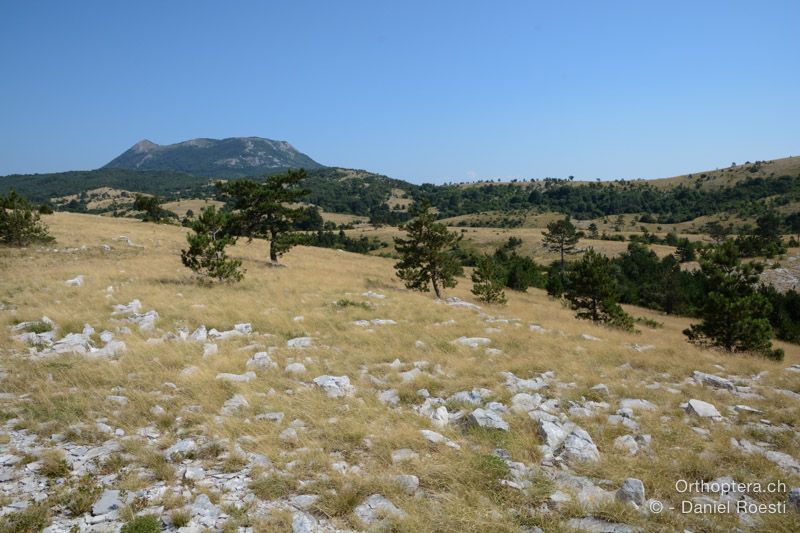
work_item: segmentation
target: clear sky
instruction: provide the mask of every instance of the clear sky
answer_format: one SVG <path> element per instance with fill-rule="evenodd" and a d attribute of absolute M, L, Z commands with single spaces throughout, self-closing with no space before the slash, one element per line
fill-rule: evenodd
<path fill-rule="evenodd" d="M 197 137 L 257 136 L 285 140 L 323 164 L 367 169 L 416 182 L 518 177 L 634 178 L 662 177 L 760 159 L 800 155 L 800 1 L 482 1 L 182 1 L 0 1 L 0 174 L 98 168 L 144 137 L 162 145 Z"/>

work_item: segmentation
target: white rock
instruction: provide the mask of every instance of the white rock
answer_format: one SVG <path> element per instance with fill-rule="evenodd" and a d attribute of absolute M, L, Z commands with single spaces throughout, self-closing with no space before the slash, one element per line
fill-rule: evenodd
<path fill-rule="evenodd" d="M 406 494 L 412 495 L 416 492 L 419 487 L 419 478 L 414 475 L 404 474 L 402 475 L 396 475 L 391 478 L 395 483 L 401 487 Z"/>
<path fill-rule="evenodd" d="M 464 337 L 462 336 L 455 340 L 455 343 L 463 346 L 467 346 L 473 348 L 477 348 L 481 346 L 487 345 L 491 343 L 491 339 L 487 338 L 479 337 Z"/>
<path fill-rule="evenodd" d="M 285 373 L 298 375 L 306 373 L 306 367 L 302 363 L 296 362 L 290 364 L 286 366 Z"/>
<path fill-rule="evenodd" d="M 323 389 L 330 398 L 338 398 L 348 396 L 352 396 L 356 389 L 350 384 L 349 376 L 339 376 L 323 375 L 313 379 L 313 381 L 316 385 Z"/>
<path fill-rule="evenodd" d="M 73 287 L 80 287 L 84 285 L 84 276 L 82 275 L 78 275 L 78 276 L 72 279 L 65 281 L 65 285 Z"/>
<path fill-rule="evenodd" d="M 624 503 L 632 503 L 638 506 L 644 505 L 645 499 L 645 491 L 644 486 L 641 480 L 634 478 L 627 478 L 617 492 L 616 497 L 617 501 Z"/>
<path fill-rule="evenodd" d="M 203 349 L 203 357 L 209 357 L 217 354 L 219 350 L 217 345 L 213 343 L 205 343 Z"/>
<path fill-rule="evenodd" d="M 174 457 L 183 457 L 197 451 L 198 448 L 196 442 L 192 439 L 189 438 L 180 440 L 165 450 L 164 455 L 167 459 Z"/>
<path fill-rule="evenodd" d="M 388 389 L 377 394 L 378 400 L 386 404 L 392 405 L 396 405 L 399 403 L 400 399 L 397 389 Z"/>
<path fill-rule="evenodd" d="M 271 358 L 268 352 L 263 351 L 257 352 L 246 362 L 246 368 L 261 369 L 266 369 L 277 368 L 278 365 Z"/>
<path fill-rule="evenodd" d="M 291 348 L 308 348 L 313 346 L 313 339 L 310 337 L 297 337 L 299 338 L 294 338 L 287 341 L 287 346 Z"/>
<path fill-rule="evenodd" d="M 219 380 L 233 382 L 248 382 L 254 379 L 258 376 L 253 371 L 249 371 L 243 374 L 219 373 L 216 375 L 216 379 Z"/>
<path fill-rule="evenodd" d="M 599 452 L 590 435 L 580 427 L 576 427 L 566 438 L 563 445 L 563 456 L 568 460 L 584 462 L 593 462 L 599 460 Z"/>
<path fill-rule="evenodd" d="M 184 473 L 184 479 L 193 481 L 197 481 L 201 480 L 205 478 L 205 473 L 204 469 L 200 466 L 191 466 L 187 467 Z"/>
<path fill-rule="evenodd" d="M 367 526 L 371 526 L 383 518 L 387 517 L 398 518 L 403 518 L 405 513 L 384 497 L 378 494 L 373 494 L 353 510 L 353 514 Z"/>
<path fill-rule="evenodd" d="M 687 413 L 703 418 L 708 418 L 721 417 L 721 415 L 714 405 L 700 400 L 690 399 L 686 407 Z"/>
<path fill-rule="evenodd" d="M 476 408 L 468 417 L 468 422 L 471 424 L 476 425 L 482 428 L 495 429 L 505 431 L 509 431 L 509 425 L 498 414 L 493 411 L 481 408 Z"/>
<path fill-rule="evenodd" d="M 460 445 L 453 441 L 445 437 L 439 433 L 431 430 L 423 429 L 419 431 L 423 437 L 429 442 L 435 444 L 443 444 L 454 449 L 460 449 Z"/>
<path fill-rule="evenodd" d="M 99 499 L 92 507 L 92 515 L 97 516 L 104 515 L 113 511 L 119 510 L 123 504 L 120 498 L 120 490 L 105 489 Z"/>
<path fill-rule="evenodd" d="M 631 435 L 624 435 L 617 437 L 614 441 L 614 448 L 625 451 L 630 455 L 635 455 L 639 450 L 639 446 L 635 438 Z"/>
<path fill-rule="evenodd" d="M 393 464 L 397 464 L 403 462 L 417 459 L 419 456 L 417 453 L 410 449 L 399 449 L 392 452 L 391 459 Z"/>
<path fill-rule="evenodd" d="M 248 407 L 249 403 L 243 395 L 236 394 L 226 401 L 221 409 L 221 413 L 225 415 L 231 415 L 240 409 Z"/>

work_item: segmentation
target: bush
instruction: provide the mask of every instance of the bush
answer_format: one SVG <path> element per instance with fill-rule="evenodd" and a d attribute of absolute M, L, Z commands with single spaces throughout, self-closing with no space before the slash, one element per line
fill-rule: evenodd
<path fill-rule="evenodd" d="M 188 250 L 182 250 L 181 258 L 184 265 L 205 278 L 222 282 L 233 282 L 242 280 L 241 260 L 229 258 L 224 251 L 227 246 L 235 244 L 236 238 L 228 232 L 228 218 L 223 212 L 218 212 L 214 206 L 210 206 L 203 209 L 198 219 L 191 223 L 191 228 L 194 233 L 187 234 Z"/>
<path fill-rule="evenodd" d="M 49 242 L 54 239 L 49 235 L 47 226 L 40 219 L 40 214 L 36 208 L 12 189 L 5 197 L 0 197 L 0 243 L 15 246 L 26 246 L 35 242 Z"/>
<path fill-rule="evenodd" d="M 152 514 L 140 516 L 135 518 L 126 524 L 120 529 L 120 533 L 159 533 L 162 531 L 160 518 Z"/>
<path fill-rule="evenodd" d="M 706 251 L 701 260 L 701 269 L 706 281 L 707 296 L 700 313 L 702 322 L 684 330 L 684 334 L 694 343 L 715 346 L 734 352 L 754 352 L 780 361 L 784 355 L 782 350 L 773 350 L 771 344 L 773 332 L 769 318 L 773 308 L 765 295 L 755 292 L 764 265 L 756 263 L 742 264 L 739 249 L 733 241 L 726 241 L 718 247 Z"/>
<path fill-rule="evenodd" d="M 7 533 L 29 533 L 41 531 L 47 527 L 50 523 L 50 511 L 45 503 L 37 503 L 29 506 L 23 510 L 0 517 L 0 531 Z"/>
<path fill-rule="evenodd" d="M 505 304 L 507 300 L 504 292 L 505 278 L 504 272 L 501 266 L 490 256 L 483 256 L 478 260 L 478 264 L 471 277 L 473 284 L 471 292 L 481 301 L 491 304 Z"/>
<path fill-rule="evenodd" d="M 603 323 L 630 331 L 633 327 L 633 319 L 616 303 L 617 289 L 616 280 L 612 272 L 611 260 L 589 248 L 580 261 L 576 262 L 567 274 L 567 287 L 565 295 L 572 309 L 577 311 L 576 317 Z"/>

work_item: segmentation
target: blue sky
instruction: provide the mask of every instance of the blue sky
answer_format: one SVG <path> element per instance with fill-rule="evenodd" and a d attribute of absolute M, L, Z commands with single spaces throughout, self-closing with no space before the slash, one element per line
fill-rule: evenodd
<path fill-rule="evenodd" d="M 163 144 L 199 137 L 259 136 L 288 141 L 323 164 L 362 168 L 417 182 L 503 177 L 647 178 L 673 175 L 753 160 L 800 154 L 800 1 L 459 2 L 194 1 L 80 2 L 0 0 L 0 174 L 98 168 L 142 138 Z"/>

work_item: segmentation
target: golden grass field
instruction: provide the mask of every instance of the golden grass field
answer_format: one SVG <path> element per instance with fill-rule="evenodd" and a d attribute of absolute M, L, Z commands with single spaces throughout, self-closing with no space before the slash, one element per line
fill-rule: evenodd
<path fill-rule="evenodd" d="M 731 437 L 764 443 L 798 458 L 800 403 L 774 391 L 774 386 L 800 393 L 800 374 L 784 370 L 800 361 L 800 346 L 778 343 L 787 353 L 783 363 L 689 346 L 681 332 L 690 321 L 635 308 L 628 311 L 664 324 L 632 335 L 573 319 L 573 312 L 541 291 L 509 292 L 506 307 L 484 306 L 484 314 L 437 303 L 431 295 L 407 291 L 394 276 L 391 259 L 298 246 L 282 258 L 285 268 L 268 267 L 264 242 L 238 243 L 231 255 L 242 258 L 247 271 L 243 283 L 213 287 L 196 282 L 179 257 L 186 229 L 131 220 L 60 213 L 45 217 L 57 242 L 51 246 L 0 250 L 0 319 L 5 326 L 47 315 L 66 333 L 90 324 L 97 332 L 121 326 L 111 316 L 112 306 L 136 299 L 159 313 L 158 332 L 119 335 L 129 349 L 115 361 L 72 355 L 30 359 L 24 345 L 0 335 L 1 411 L 14 428 L 38 435 L 42 452 L 53 446 L 48 436 L 61 432 L 77 443 L 96 443 L 108 438 L 93 429 L 98 419 L 125 432 L 124 451 L 111 469 L 110 486 L 135 491 L 158 481 L 175 490 L 146 506 L 164 506 L 163 514 L 178 513 L 201 491 L 215 502 L 225 501 L 219 487 L 184 481 L 155 453 L 186 437 L 218 441 L 222 455 L 202 458 L 207 468 L 237 468 L 235 446 L 270 457 L 273 467 L 252 471 L 261 495 L 242 509 L 229 509 L 228 531 L 247 524 L 256 531 L 292 531 L 290 511 L 277 507 L 271 513 L 259 512 L 258 504 L 299 494 L 320 495 L 310 513 L 341 528 L 361 528 L 352 511 L 368 495 L 380 493 L 406 513 L 383 524 L 388 530 L 407 532 L 518 532 L 535 525 L 546 531 L 564 531 L 569 518 L 593 516 L 651 531 L 800 531 L 800 513 L 761 515 L 749 526 L 730 515 L 644 514 L 622 504 L 606 503 L 593 507 L 572 502 L 558 506 L 547 500 L 555 489 L 553 473 L 542 467 L 535 423 L 525 414 L 505 413 L 511 432 L 435 427 L 411 409 L 422 401 L 414 392 L 422 388 L 443 399 L 458 391 L 486 387 L 497 401 L 508 404 L 511 395 L 497 372 L 509 371 L 524 379 L 552 370 L 556 376 L 542 396 L 560 400 L 562 408 L 594 396 L 589 388 L 602 382 L 610 388 L 609 409 L 578 420 L 600 449 L 600 462 L 575 467 L 575 472 L 612 491 L 629 476 L 643 480 L 647 497 L 677 506 L 676 479 L 708 480 L 727 475 L 741 482 L 782 480 L 790 487 L 800 486 L 800 475 L 784 472 L 762 455 L 741 453 L 730 446 Z M 612 446 L 615 438 L 629 431 L 606 423 L 622 398 L 643 398 L 655 403 L 658 409 L 636 414 L 642 432 L 652 435 L 652 453 L 630 456 Z M 218 342 L 219 354 L 203 359 L 201 345 L 188 342 L 147 343 L 148 338 L 184 326 L 192 330 L 201 324 L 223 330 L 248 321 L 257 335 Z M 733 377 L 739 384 L 751 384 L 764 398 L 743 400 L 728 393 L 685 382 L 695 370 Z M 496 448 L 506 449 L 514 460 L 530 465 L 532 488 L 525 492 L 500 485 L 506 468 L 490 456 Z M 271 351 L 278 368 L 257 371 L 257 378 L 245 384 L 216 380 L 218 372 L 242 374 L 256 344 Z M 540 230 L 468 230 L 480 247 L 491 247 L 516 234 L 535 252 Z M 330 399 L 311 384 L 312 378 L 324 374 L 349 376 L 357 391 L 352 398 Z M 713 403 L 732 423 L 689 419 L 679 405 L 693 397 Z M 73 483 L 68 476 L 45 487 L 50 516 L 70 517 L 62 502 Z M 499 356 L 451 343 L 460 336 L 489 337 Z M 222 405 L 234 394 L 244 395 L 250 406 L 235 415 L 218 418 Z M 432 428 L 461 445 L 460 451 L 427 442 L 418 430 Z M 394 474 L 416 474 L 420 491 L 409 495 L 389 479 Z M 391 386 L 399 391 L 400 404 L 392 409 L 378 401 L 375 394 Z M 284 442 L 278 436 L 295 419 L 305 422 L 296 442 Z M 160 429 L 161 436 L 149 446 L 136 437 L 137 429 L 152 425 Z M 315 347 L 302 350 L 286 348 L 288 338 L 313 336 Z M 398 376 L 416 361 L 425 361 L 421 375 L 408 383 Z M 466 278 L 446 293 L 473 302 Z M 393 465 L 391 451 L 406 447 L 419 457 Z M 354 320 L 393 319 L 398 324 L 360 328 Z M 286 413 L 282 423 L 254 419 L 265 410 Z M 300 361 L 307 373 L 295 378 L 283 372 L 287 364 Z M 727 406 L 745 403 L 764 414 L 729 413 Z M 746 424 L 766 418 L 778 431 L 765 433 Z M 758 502 L 785 501 L 786 494 L 753 494 Z M 330 466 L 335 460 L 360 467 L 341 474 Z M 130 398 L 123 407 L 105 400 L 112 393 Z M 83 287 L 65 287 L 64 280 L 85 275 Z M 386 295 L 384 300 L 361 296 L 368 289 Z M 335 305 L 342 299 L 365 303 L 365 307 Z M 125 234 L 142 249 L 112 239 Z M 642 353 L 630 349 L 633 343 L 654 347 Z M 487 315 L 519 321 L 487 323 Z M 540 324 L 547 333 L 531 332 L 528 324 Z M 403 364 L 399 370 L 386 366 L 396 358 Z M 150 414 L 156 404 L 164 408 L 163 415 Z M 7 444 L 0 444 L 0 453 L 14 453 Z M 389 231 L 363 229 L 365 236 Z M 121 516 L 131 516 L 138 508 L 128 507 Z M 189 376 L 181 373 L 190 366 L 198 369 Z M 692 426 L 709 430 L 701 436 Z"/>

